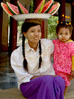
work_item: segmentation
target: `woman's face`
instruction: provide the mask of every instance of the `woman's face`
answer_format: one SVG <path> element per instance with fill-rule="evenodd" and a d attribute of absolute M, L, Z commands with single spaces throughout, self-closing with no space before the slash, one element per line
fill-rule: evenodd
<path fill-rule="evenodd" d="M 69 40 L 71 36 L 71 34 L 68 28 L 65 28 L 63 27 L 59 29 L 58 34 L 58 39 L 63 42 L 65 42 Z"/>
<path fill-rule="evenodd" d="M 39 41 L 41 37 L 41 26 L 39 25 L 34 26 L 30 27 L 26 33 L 24 31 L 24 35 L 28 40 L 29 44 L 35 44 L 36 42 L 36 45 Z"/>

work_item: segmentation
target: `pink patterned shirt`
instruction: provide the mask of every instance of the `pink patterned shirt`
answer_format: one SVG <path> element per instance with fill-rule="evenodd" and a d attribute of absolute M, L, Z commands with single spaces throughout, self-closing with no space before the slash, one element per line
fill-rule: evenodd
<path fill-rule="evenodd" d="M 60 41 L 57 39 L 55 40 L 53 40 L 54 46 L 54 64 L 53 64 L 55 71 L 56 74 L 58 75 L 65 76 L 63 75 L 68 76 L 66 75 L 70 74 L 72 65 L 72 59 L 71 61 L 73 54 L 74 56 L 74 42 L 69 42 L 65 43 Z M 69 85 L 69 83 L 66 84 Z"/>

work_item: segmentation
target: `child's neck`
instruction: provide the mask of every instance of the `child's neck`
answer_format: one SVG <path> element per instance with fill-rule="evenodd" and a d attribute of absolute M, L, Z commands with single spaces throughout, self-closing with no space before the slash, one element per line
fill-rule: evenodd
<path fill-rule="evenodd" d="M 74 41 L 70 39 L 66 42 L 72 42 Z"/>
<path fill-rule="evenodd" d="M 74 41 L 70 39 L 64 42 L 63 43 L 73 42 Z M 61 42 L 62 42 L 62 41 L 61 40 Z"/>

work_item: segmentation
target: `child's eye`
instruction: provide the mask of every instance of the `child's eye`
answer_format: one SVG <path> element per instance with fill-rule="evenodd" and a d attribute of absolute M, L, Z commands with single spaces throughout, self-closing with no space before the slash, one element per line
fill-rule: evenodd
<path fill-rule="evenodd" d="M 62 33 L 58 33 L 61 35 L 62 35 Z"/>
<path fill-rule="evenodd" d="M 68 35 L 68 33 L 65 33 L 65 35 Z"/>

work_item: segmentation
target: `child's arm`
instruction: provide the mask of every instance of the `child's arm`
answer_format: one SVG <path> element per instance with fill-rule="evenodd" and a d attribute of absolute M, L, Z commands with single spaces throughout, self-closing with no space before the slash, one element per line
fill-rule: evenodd
<path fill-rule="evenodd" d="M 71 75 L 70 75 L 73 79 L 74 77 L 74 54 L 72 57 L 72 64 Z M 70 39 L 69 41 L 68 39 L 68 42 L 72 42 L 74 41 Z"/>
<path fill-rule="evenodd" d="M 72 67 L 71 71 L 71 75 L 74 79 L 74 54 L 72 57 Z"/>
<path fill-rule="evenodd" d="M 72 71 L 74 71 L 74 54 L 72 57 Z"/>

